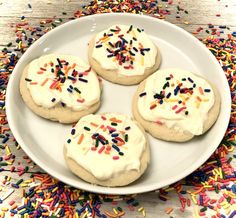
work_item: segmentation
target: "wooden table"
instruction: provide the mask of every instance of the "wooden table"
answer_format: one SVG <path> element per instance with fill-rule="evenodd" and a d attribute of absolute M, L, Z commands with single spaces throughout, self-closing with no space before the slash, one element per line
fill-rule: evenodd
<path fill-rule="evenodd" d="M 164 1 L 160 1 L 159 3 L 162 8 L 170 11 L 170 15 L 167 15 L 165 19 L 170 22 L 179 26 L 192 33 L 198 31 L 197 37 L 205 37 L 208 35 L 205 30 L 208 29 L 208 24 L 210 23 L 214 25 L 225 25 L 231 29 L 224 29 L 224 33 L 220 34 L 223 38 L 226 34 L 236 30 L 236 0 L 203 0 L 199 1 L 193 0 L 184 0 L 180 1 L 174 0 L 172 4 L 168 4 Z M 0 45 L 1 49 L 7 46 L 11 42 L 15 42 L 15 34 L 13 26 L 20 21 L 20 17 L 24 15 L 31 24 L 33 26 L 38 26 L 40 21 L 49 18 L 57 17 L 57 19 L 62 18 L 64 22 L 73 17 L 73 13 L 89 1 L 63 0 L 44 0 L 40 1 L 34 0 L 29 1 L 25 0 L 0 0 Z M 141 194 L 136 197 L 140 204 L 145 208 L 147 217 L 196 217 L 195 210 L 198 208 L 192 202 L 191 206 L 186 208 L 184 213 L 180 211 L 181 205 L 177 194 L 173 192 L 169 194 L 170 198 L 167 202 L 160 200 L 157 192 L 150 192 L 152 193 Z M 12 140 L 7 143 L 13 154 L 16 155 L 15 161 L 13 165 L 17 168 L 28 166 L 29 168 L 28 172 L 22 175 L 22 179 L 27 179 L 32 173 L 41 171 L 39 167 L 36 166 L 28 159 L 23 150 L 17 148 Z M 9 170 L 0 173 L 0 181 L 7 180 L 1 186 L 0 196 L 2 196 L 12 188 L 8 185 L 9 181 L 18 181 L 19 177 L 17 173 L 9 171 L 12 169 L 12 164 L 3 168 Z M 121 201 L 119 205 L 125 209 L 126 209 L 126 217 L 143 217 L 142 213 L 137 211 L 133 212 L 128 209 L 126 203 Z M 16 190 L 10 197 L 20 204 L 21 199 L 20 194 L 21 188 Z M 169 215 L 164 210 L 169 207 L 173 208 L 173 212 Z M 3 202 L 0 208 L 4 207 L 8 207 L 9 200 Z M 110 209 L 112 205 L 104 203 L 104 208 Z M 0 150 L 2 157 L 4 154 L 5 150 Z M 203 27 L 203 31 L 199 31 L 199 27 Z M 233 163 L 236 168 L 236 163 L 234 159 Z M 215 193 L 211 193 L 211 195 L 215 195 Z M 4 216 L 9 218 L 9 215 Z"/>

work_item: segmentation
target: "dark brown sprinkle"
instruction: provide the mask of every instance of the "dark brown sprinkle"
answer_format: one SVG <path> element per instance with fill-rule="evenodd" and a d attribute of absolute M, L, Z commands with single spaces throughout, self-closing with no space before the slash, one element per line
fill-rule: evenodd
<path fill-rule="evenodd" d="M 25 78 L 25 81 L 29 82 L 33 81 L 31 79 L 27 78 Z"/>
<path fill-rule="evenodd" d="M 52 100 L 50 101 L 55 102 L 56 100 L 56 98 L 52 98 Z"/>
<path fill-rule="evenodd" d="M 102 47 L 102 44 L 98 44 L 100 45 L 96 45 L 95 47 L 98 48 Z"/>
<path fill-rule="evenodd" d="M 110 42 L 108 42 L 109 45 L 114 48 L 114 45 Z"/>
<path fill-rule="evenodd" d="M 135 41 L 137 41 L 137 38 L 133 37 L 132 39 Z"/>

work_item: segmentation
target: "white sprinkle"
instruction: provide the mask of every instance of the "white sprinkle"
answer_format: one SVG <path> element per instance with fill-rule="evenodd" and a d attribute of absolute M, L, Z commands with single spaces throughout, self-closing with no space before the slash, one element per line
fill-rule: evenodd
<path fill-rule="evenodd" d="M 10 189 L 5 195 L 0 198 L 2 201 L 8 198 L 15 190 L 14 189 Z"/>

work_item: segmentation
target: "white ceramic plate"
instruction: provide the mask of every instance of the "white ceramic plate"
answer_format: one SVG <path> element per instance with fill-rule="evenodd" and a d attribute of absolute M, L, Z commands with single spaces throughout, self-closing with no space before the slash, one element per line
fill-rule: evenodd
<path fill-rule="evenodd" d="M 72 186 L 93 192 L 99 193 L 118 194 L 128 194 L 145 192 L 160 188 L 175 182 L 190 174 L 207 160 L 217 147 L 222 139 L 228 124 L 230 115 L 231 101 L 229 87 L 223 71 L 217 61 L 204 45 L 194 37 L 182 29 L 167 22 L 146 16 L 126 14 L 105 14 L 103 15 L 95 15 L 82 18 L 72 21 L 58 27 L 46 34 L 33 44 L 21 58 L 15 68 L 8 84 L 6 105 L 8 121 L 12 132 L 24 151 L 31 157 L 34 162 L 51 175 Z M 87 46 L 89 41 L 94 34 L 114 24 L 132 24 L 140 28 L 144 28 L 154 42 L 160 49 L 162 57 L 161 69 L 173 67 L 177 67 L 199 73 L 216 85 L 220 92 L 222 101 L 221 106 L 221 111 L 218 119 L 212 129 L 203 136 L 195 138 L 189 142 L 185 143 L 173 143 L 157 140 L 149 136 L 151 148 L 151 163 L 149 168 L 142 178 L 129 186 L 116 188 L 109 188 L 92 185 L 81 180 L 70 172 L 66 165 L 63 155 L 63 144 L 70 129 L 70 125 L 64 125 L 54 122 L 48 121 L 36 115 L 27 108 L 20 95 L 19 88 L 19 82 L 21 74 L 25 66 L 32 60 L 44 54 L 53 53 L 77 55 L 87 61 Z M 119 112 L 131 115 L 131 100 L 135 91 L 138 86 L 125 86 L 117 85 L 104 81 L 102 101 L 102 106 L 99 112 Z"/>

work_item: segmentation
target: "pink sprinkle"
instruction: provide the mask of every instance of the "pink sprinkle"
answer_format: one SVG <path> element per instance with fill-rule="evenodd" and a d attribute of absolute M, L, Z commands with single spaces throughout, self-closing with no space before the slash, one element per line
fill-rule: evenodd
<path fill-rule="evenodd" d="M 191 202 L 190 199 L 187 199 L 187 206 L 190 207 L 191 206 Z"/>
<path fill-rule="evenodd" d="M 86 100 L 84 99 L 77 99 L 77 102 L 82 103 Z"/>
<path fill-rule="evenodd" d="M 102 153 L 105 148 L 105 146 L 102 146 L 98 151 L 99 154 Z"/>
<path fill-rule="evenodd" d="M 172 110 L 174 110 L 179 106 L 176 105 L 172 107 Z"/>
<path fill-rule="evenodd" d="M 224 197 L 221 197 L 218 202 L 221 203 L 224 201 Z"/>
<path fill-rule="evenodd" d="M 177 114 L 181 112 L 183 110 L 187 108 L 188 107 L 182 107 L 175 112 Z"/>
<path fill-rule="evenodd" d="M 11 206 L 16 202 L 13 200 L 11 200 L 9 203 L 10 207 Z"/>
<path fill-rule="evenodd" d="M 205 216 L 206 215 L 205 212 L 199 212 L 200 217 L 201 216 Z"/>
<path fill-rule="evenodd" d="M 210 204 L 212 204 L 216 203 L 216 200 L 215 199 L 211 199 Z"/>
<path fill-rule="evenodd" d="M 164 123 L 159 120 L 158 119 L 155 123 L 160 125 L 164 125 L 162 124 Z"/>
<path fill-rule="evenodd" d="M 106 120 L 106 117 L 102 115 L 101 118 L 104 120 Z"/>
<path fill-rule="evenodd" d="M 96 151 L 98 149 L 95 147 L 91 147 L 91 148 L 92 151 Z"/>
<path fill-rule="evenodd" d="M 118 160 L 119 158 L 119 156 L 113 156 L 113 160 Z"/>

